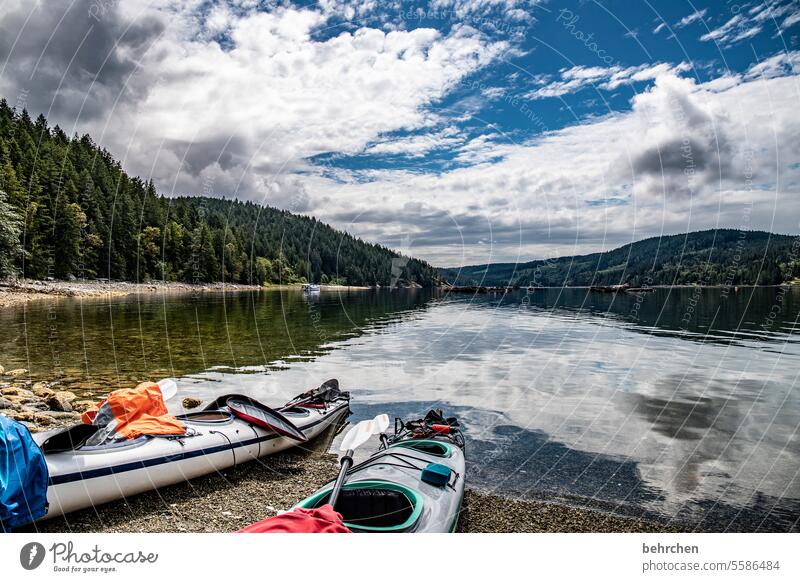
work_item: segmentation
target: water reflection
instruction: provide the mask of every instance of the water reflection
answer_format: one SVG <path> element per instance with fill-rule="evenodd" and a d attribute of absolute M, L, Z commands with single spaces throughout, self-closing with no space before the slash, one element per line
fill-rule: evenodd
<path fill-rule="evenodd" d="M 266 291 L 261 293 L 207 294 L 197 297 L 155 294 L 102 300 L 94 299 L 45 301 L 0 311 L 0 326 L 6 331 L 0 338 L 1 364 L 7 368 L 22 367 L 29 369 L 34 379 L 59 379 L 70 389 L 103 391 L 137 382 L 143 378 L 183 375 L 212 368 L 234 370 L 255 365 L 268 366 L 286 359 L 310 359 L 329 351 L 336 342 L 356 336 L 366 327 L 375 328 L 398 320 L 405 313 L 423 308 L 432 296 L 418 293 L 324 293 L 311 300 L 298 291 Z"/>
<path fill-rule="evenodd" d="M 467 428 L 471 485 L 524 496 L 557 495 L 574 502 L 595 504 L 620 513 L 657 515 L 711 529 L 796 530 L 800 504 L 800 397 L 795 389 L 800 361 L 800 337 L 795 331 L 800 308 L 800 289 L 746 289 L 726 295 L 720 290 L 674 289 L 638 296 L 597 294 L 582 290 L 550 290 L 494 296 L 450 296 L 424 292 L 374 292 L 305 298 L 300 294 L 268 294 L 199 301 L 118 302 L 93 310 L 73 302 L 58 308 L 65 352 L 78 363 L 76 377 L 109 378 L 116 374 L 123 378 L 173 371 L 189 375 L 180 382 L 184 393 L 209 398 L 224 391 L 243 392 L 276 403 L 331 376 L 354 392 L 354 421 L 383 411 L 400 416 L 420 414 L 433 405 L 459 413 Z M 17 338 L 4 340 L 3 359 L 32 360 L 41 374 L 48 371 L 46 332 L 38 328 L 45 316 L 31 307 L 22 315 L 0 314 Z"/>

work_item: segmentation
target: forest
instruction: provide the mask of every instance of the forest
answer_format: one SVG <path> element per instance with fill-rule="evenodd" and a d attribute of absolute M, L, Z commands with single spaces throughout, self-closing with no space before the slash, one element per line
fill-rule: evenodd
<path fill-rule="evenodd" d="M 606 252 L 533 261 L 525 263 L 499 263 L 441 270 L 442 276 L 451 283 L 464 285 L 575 286 L 626 284 L 637 286 L 669 285 L 776 285 L 800 278 L 800 237 L 774 234 L 761 231 L 718 229 L 644 239 Z"/>
<path fill-rule="evenodd" d="M 438 283 L 438 271 L 423 261 L 404 257 L 380 245 L 368 243 L 311 218 L 251 202 L 195 196 L 165 197 L 157 192 L 153 182 L 129 176 L 109 152 L 95 144 L 89 135 L 68 137 L 58 125 L 50 128 L 44 115 L 32 120 L 26 110 L 16 111 L 0 99 L 0 276 L 20 276 L 36 279 L 107 279 L 135 281 L 225 282 L 259 284 L 311 282 L 362 285 L 432 286 Z"/>

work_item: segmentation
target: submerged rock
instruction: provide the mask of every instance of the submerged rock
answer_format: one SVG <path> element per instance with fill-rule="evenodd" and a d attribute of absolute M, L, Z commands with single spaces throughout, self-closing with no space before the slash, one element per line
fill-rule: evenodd
<path fill-rule="evenodd" d="M 3 373 L 7 376 L 16 377 L 27 375 L 30 372 L 26 369 L 22 368 L 17 369 L 10 370 Z"/>

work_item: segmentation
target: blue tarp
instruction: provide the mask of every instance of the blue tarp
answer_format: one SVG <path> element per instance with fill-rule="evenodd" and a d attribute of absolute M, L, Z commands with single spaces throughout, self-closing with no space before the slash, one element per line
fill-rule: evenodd
<path fill-rule="evenodd" d="M 33 521 L 43 516 L 47 509 L 46 497 L 47 493 L 48 471 L 43 453 L 32 437 L 27 427 L 0 414 L 0 531 L 9 531 L 13 528 Z"/>

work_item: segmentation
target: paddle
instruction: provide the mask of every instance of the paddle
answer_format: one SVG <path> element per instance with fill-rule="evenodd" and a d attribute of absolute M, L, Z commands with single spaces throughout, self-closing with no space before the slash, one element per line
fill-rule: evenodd
<path fill-rule="evenodd" d="M 371 436 L 383 433 L 389 427 L 389 419 L 387 414 L 381 414 L 370 420 L 364 420 L 355 425 L 345 436 L 341 443 L 340 450 L 347 451 L 341 460 L 341 468 L 329 498 L 328 503 L 334 508 L 345 481 L 348 471 L 352 465 L 354 450 L 368 441 Z"/>
<path fill-rule="evenodd" d="M 243 396 L 234 396 L 227 399 L 228 409 L 239 418 L 263 428 L 272 430 L 277 433 L 300 442 L 307 442 L 307 437 L 292 422 L 277 411 L 253 399 Z"/>
<path fill-rule="evenodd" d="M 318 388 L 312 389 L 299 395 L 290 401 L 283 407 L 279 410 L 284 410 L 296 406 L 302 405 L 317 399 L 327 399 L 332 392 L 335 396 L 329 399 L 332 400 L 337 396 L 342 393 L 339 389 L 339 383 L 337 379 L 330 379 L 319 386 Z"/>
<path fill-rule="evenodd" d="M 165 378 L 156 382 L 161 392 L 163 400 L 166 401 L 172 398 L 177 393 L 178 389 L 177 383 L 175 379 L 169 378 Z"/>

